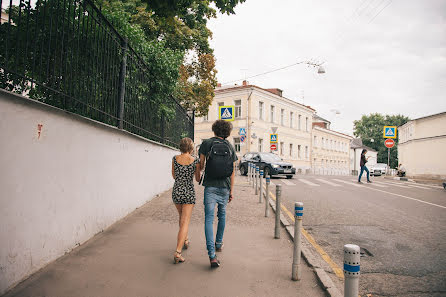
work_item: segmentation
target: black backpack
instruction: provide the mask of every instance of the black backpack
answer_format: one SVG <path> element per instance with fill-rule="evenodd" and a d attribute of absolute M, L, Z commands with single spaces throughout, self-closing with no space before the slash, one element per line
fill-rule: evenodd
<path fill-rule="evenodd" d="M 214 179 L 219 179 L 226 178 L 232 175 L 233 171 L 233 160 L 232 151 L 230 145 L 226 140 L 220 139 L 214 139 L 211 146 L 210 150 L 208 153 L 206 160 L 205 174 Z"/>

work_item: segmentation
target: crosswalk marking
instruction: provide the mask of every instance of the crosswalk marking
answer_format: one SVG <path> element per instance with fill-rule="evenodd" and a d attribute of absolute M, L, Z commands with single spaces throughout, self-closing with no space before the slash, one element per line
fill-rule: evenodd
<path fill-rule="evenodd" d="M 387 185 L 395 186 L 398 187 L 407 189 L 411 187 L 405 186 L 407 185 L 402 185 L 390 182 L 374 182 L 377 183 Z"/>
<path fill-rule="evenodd" d="M 375 182 L 372 182 L 371 186 L 372 185 L 377 187 L 386 188 L 387 188 L 387 186 L 382 184 L 379 184 Z"/>
<path fill-rule="evenodd" d="M 286 180 L 282 180 L 282 181 L 285 185 L 294 186 L 295 184 L 290 181 Z"/>
<path fill-rule="evenodd" d="M 341 185 L 333 183 L 329 181 L 322 179 L 316 179 L 317 181 L 325 183 L 332 186 L 338 187 L 342 186 Z"/>
<path fill-rule="evenodd" d="M 429 190 L 431 190 L 434 188 L 431 188 L 423 186 L 411 184 L 407 184 L 407 186 L 417 188 Z"/>
<path fill-rule="evenodd" d="M 346 181 L 338 179 L 333 179 L 336 181 L 341 182 L 346 184 L 351 185 L 358 187 L 363 187 L 362 185 L 358 184 L 357 184 L 354 182 Z"/>
<path fill-rule="evenodd" d="M 308 185 L 313 186 L 319 186 L 319 184 L 316 184 L 309 181 L 305 179 L 297 179 L 300 181 Z"/>

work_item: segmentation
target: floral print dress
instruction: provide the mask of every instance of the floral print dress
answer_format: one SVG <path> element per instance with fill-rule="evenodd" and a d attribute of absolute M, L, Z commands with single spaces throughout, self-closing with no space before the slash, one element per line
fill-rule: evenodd
<path fill-rule="evenodd" d="M 193 183 L 193 179 L 196 168 L 196 164 L 200 161 L 196 158 L 190 165 L 182 165 L 178 163 L 175 156 L 173 157 L 174 167 L 174 172 L 175 180 L 172 193 L 172 199 L 175 204 L 195 204 L 196 197 Z"/>

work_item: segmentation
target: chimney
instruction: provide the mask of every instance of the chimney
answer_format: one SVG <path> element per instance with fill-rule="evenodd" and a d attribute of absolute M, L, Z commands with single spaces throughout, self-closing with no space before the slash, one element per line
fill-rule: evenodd
<path fill-rule="evenodd" d="M 223 85 L 221 83 L 217 83 L 217 87 L 221 87 Z"/>
<path fill-rule="evenodd" d="M 243 80 L 243 86 L 247 86 L 247 81 L 245 80 Z"/>

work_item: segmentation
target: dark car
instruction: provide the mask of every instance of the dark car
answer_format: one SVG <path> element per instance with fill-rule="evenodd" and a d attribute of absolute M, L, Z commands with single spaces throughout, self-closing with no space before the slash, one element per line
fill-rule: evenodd
<path fill-rule="evenodd" d="M 276 176 L 280 175 L 285 176 L 289 179 L 295 176 L 296 170 L 291 163 L 284 162 L 282 158 L 272 153 L 265 153 L 249 152 L 244 155 L 241 160 L 239 164 L 239 169 L 242 175 L 247 175 L 248 169 L 248 163 L 253 163 L 257 166 L 259 166 L 261 170 L 264 170 L 264 176 L 270 175 L 271 176 Z"/>

